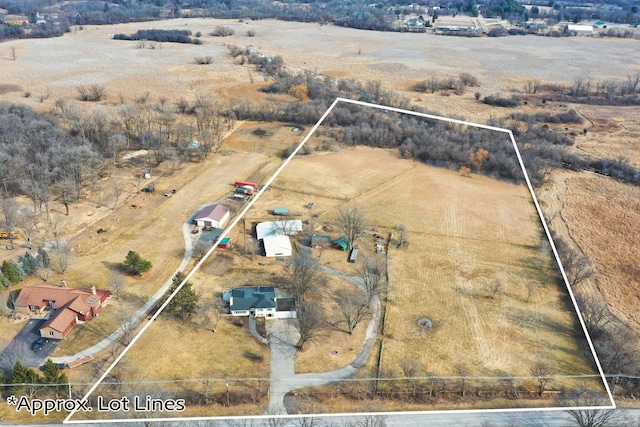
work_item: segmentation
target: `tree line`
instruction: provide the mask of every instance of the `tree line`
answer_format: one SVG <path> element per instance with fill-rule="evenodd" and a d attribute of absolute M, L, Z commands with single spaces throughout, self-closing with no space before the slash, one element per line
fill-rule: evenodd
<path fill-rule="evenodd" d="M 69 25 L 101 25 L 185 17 L 210 17 L 224 19 L 279 19 L 287 21 L 326 23 L 358 29 L 382 31 L 407 31 L 407 26 L 397 24 L 408 16 L 419 15 L 428 17 L 424 22 L 429 23 L 444 15 L 455 16 L 462 13 L 477 17 L 481 8 L 484 17 L 494 17 L 517 22 L 525 22 L 532 18 L 545 18 L 552 23 L 569 20 L 577 23 L 584 19 L 598 19 L 612 22 L 633 24 L 639 22 L 638 6 L 631 0 L 608 0 L 586 8 L 578 1 L 559 2 L 551 1 L 548 5 L 554 8 L 549 12 L 543 12 L 536 6 L 529 12 L 516 0 L 480 0 L 476 1 L 458 0 L 442 4 L 432 0 L 416 4 L 408 0 L 391 4 L 340 0 L 328 2 L 287 2 L 248 0 L 239 3 L 226 0 L 198 0 L 189 2 L 189 9 L 183 9 L 184 3 L 179 0 L 121 0 L 109 2 L 92 1 L 80 2 L 65 2 L 61 0 L 32 0 L 28 1 L 2 0 L 0 6 L 8 10 L 10 14 L 23 14 L 29 17 L 29 32 L 20 27 L 0 23 L 0 37 L 48 37 L 60 35 L 69 29 Z M 35 25 L 36 13 L 56 10 L 58 25 L 51 22 Z"/>
<path fill-rule="evenodd" d="M 195 44 L 202 44 L 202 41 L 197 38 L 191 38 L 191 30 L 172 30 L 150 29 L 145 29 L 143 30 L 139 30 L 135 33 L 129 35 L 120 33 L 113 36 L 113 39 L 118 40 L 145 40 L 159 42 L 190 43 Z"/>

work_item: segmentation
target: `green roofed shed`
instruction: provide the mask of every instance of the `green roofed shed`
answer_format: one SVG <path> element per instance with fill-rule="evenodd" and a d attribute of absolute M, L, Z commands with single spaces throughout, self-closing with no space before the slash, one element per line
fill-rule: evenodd
<path fill-rule="evenodd" d="M 276 215 L 285 216 L 289 214 L 289 212 L 288 208 L 284 207 L 277 207 L 273 209 L 273 215 Z"/>
<path fill-rule="evenodd" d="M 341 237 L 333 241 L 333 245 L 338 248 L 344 251 L 346 251 L 349 247 L 349 241 L 347 237 Z"/>

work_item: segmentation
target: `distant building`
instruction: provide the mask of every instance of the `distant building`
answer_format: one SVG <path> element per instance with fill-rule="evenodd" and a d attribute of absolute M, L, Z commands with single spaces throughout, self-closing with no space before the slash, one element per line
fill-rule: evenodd
<path fill-rule="evenodd" d="M 295 301 L 293 297 L 283 293 L 277 289 L 267 286 L 260 286 L 258 287 L 236 288 L 231 290 L 229 302 L 230 304 L 230 311 L 232 316 L 250 316 L 269 318 L 296 318 Z"/>
<path fill-rule="evenodd" d="M 229 218 L 230 214 L 229 208 L 220 204 L 213 204 L 202 209 L 194 219 L 197 226 L 202 227 L 207 227 L 222 228 Z"/>
<path fill-rule="evenodd" d="M 567 29 L 568 31 L 576 33 L 578 35 L 593 35 L 594 33 L 593 27 L 589 25 L 588 25 L 567 24 Z"/>
<path fill-rule="evenodd" d="M 65 286 L 41 285 L 32 285 L 22 289 L 14 305 L 17 312 L 27 314 L 44 316 L 47 320 L 40 328 L 40 333 L 42 337 L 48 338 L 63 339 L 76 324 L 86 322 L 97 316 L 104 307 L 111 294 L 109 291 L 98 291 L 93 287 L 86 289 L 69 288 Z"/>
<path fill-rule="evenodd" d="M 4 17 L 4 23 L 7 25 L 19 25 L 26 24 L 29 22 L 29 18 L 25 15 L 17 15 L 9 14 Z"/>

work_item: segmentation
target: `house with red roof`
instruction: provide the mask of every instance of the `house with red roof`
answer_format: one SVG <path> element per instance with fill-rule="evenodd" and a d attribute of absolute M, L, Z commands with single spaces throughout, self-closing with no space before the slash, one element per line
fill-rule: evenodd
<path fill-rule="evenodd" d="M 40 335 L 45 338 L 64 339 L 76 324 L 86 322 L 99 315 L 111 295 L 110 291 L 97 291 L 94 285 L 89 289 L 80 289 L 63 286 L 46 285 L 34 285 L 23 288 L 15 301 L 14 306 L 17 312 L 36 316 L 40 315 L 47 319 L 40 329 Z"/>

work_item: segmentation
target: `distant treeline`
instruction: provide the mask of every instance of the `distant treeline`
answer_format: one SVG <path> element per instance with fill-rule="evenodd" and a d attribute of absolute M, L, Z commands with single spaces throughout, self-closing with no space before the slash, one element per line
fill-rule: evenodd
<path fill-rule="evenodd" d="M 135 33 L 130 35 L 122 34 L 115 34 L 112 39 L 123 40 L 144 40 L 160 42 L 191 43 L 196 44 L 202 44 L 202 41 L 196 38 L 191 38 L 191 31 L 187 30 L 172 30 L 150 29 L 139 30 Z"/>
<path fill-rule="evenodd" d="M 442 16 L 464 13 L 477 17 L 481 9 L 484 17 L 508 19 L 513 22 L 525 22 L 532 18 L 546 18 L 552 23 L 563 21 L 578 22 L 583 19 L 592 19 L 631 24 L 640 22 L 637 4 L 632 0 L 606 0 L 587 7 L 579 0 L 559 2 L 552 0 L 547 3 L 552 9 L 533 7 L 528 11 L 518 0 L 455 0 L 445 3 L 434 0 L 428 0 L 417 3 L 411 0 L 401 0 L 388 3 L 373 3 L 363 0 L 300 1 L 248 0 L 237 2 L 226 0 L 190 0 L 187 10 L 184 0 L 141 0 L 83 1 L 71 2 L 63 0 L 0 0 L 0 8 L 7 9 L 9 14 L 19 14 L 28 16 L 31 23 L 36 23 L 36 13 L 55 13 L 59 18 L 73 25 L 100 25 L 185 17 L 211 17 L 223 19 L 276 19 L 300 22 L 316 22 L 322 24 L 331 24 L 359 29 L 385 31 L 407 31 L 411 29 L 402 23 L 412 16 L 422 16 L 426 25 Z M 24 31 L 19 37 L 26 36 Z"/>
<path fill-rule="evenodd" d="M 524 182 L 524 177 L 508 137 L 497 138 L 495 132 L 380 110 L 345 104 L 339 104 L 325 122 L 331 136 L 344 145 L 364 145 L 387 148 L 397 148 L 402 156 L 417 159 L 425 163 L 457 170 L 463 166 L 495 178 L 516 182 Z M 235 104 L 231 108 L 238 119 L 265 121 L 285 121 L 310 125 L 315 123 L 337 96 L 341 97 L 423 112 L 404 97 L 382 88 L 379 82 L 358 82 L 352 79 L 336 80 L 308 72 L 294 75 L 280 69 L 262 90 L 268 93 L 290 94 L 299 100 L 287 103 L 271 99 L 260 105 L 244 102 Z M 608 159 L 586 159 L 566 149 L 574 143 L 574 136 L 549 129 L 548 123 L 581 123 L 582 119 L 574 110 L 565 113 L 531 115 L 516 113 L 502 119 L 494 119 L 490 125 L 512 129 L 529 176 L 534 185 L 542 184 L 550 169 L 591 170 L 628 183 L 640 184 L 640 171 L 623 161 Z M 479 171 L 471 156 L 480 149 L 488 150 L 489 155 Z"/>

